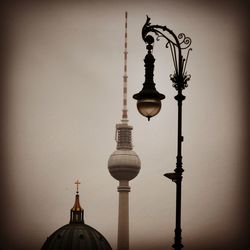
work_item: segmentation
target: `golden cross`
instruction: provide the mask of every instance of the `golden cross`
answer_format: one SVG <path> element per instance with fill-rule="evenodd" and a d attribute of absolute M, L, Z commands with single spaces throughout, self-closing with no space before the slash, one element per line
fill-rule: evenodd
<path fill-rule="evenodd" d="M 77 186 L 77 192 L 78 194 L 79 184 L 81 184 L 78 179 L 75 183 Z"/>

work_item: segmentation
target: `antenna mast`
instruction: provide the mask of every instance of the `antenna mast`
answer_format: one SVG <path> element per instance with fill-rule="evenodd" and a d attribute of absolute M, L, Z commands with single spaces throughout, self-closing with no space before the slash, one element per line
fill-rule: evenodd
<path fill-rule="evenodd" d="M 125 15 L 125 35 L 124 52 L 124 67 L 123 84 L 123 102 L 122 119 L 122 123 L 126 123 L 128 122 L 128 118 L 127 111 L 128 113 L 127 104 L 127 77 L 128 79 L 127 72 L 127 53 L 128 55 L 127 46 L 127 22 L 128 14 L 126 10 Z"/>

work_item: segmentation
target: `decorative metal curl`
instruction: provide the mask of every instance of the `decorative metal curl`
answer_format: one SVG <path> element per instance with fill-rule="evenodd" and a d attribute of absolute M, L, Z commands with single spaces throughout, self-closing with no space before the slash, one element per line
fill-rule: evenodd
<path fill-rule="evenodd" d="M 191 38 L 186 36 L 184 33 L 180 33 L 178 36 L 179 41 L 181 46 L 181 49 L 187 49 L 189 46 L 190 48 L 190 46 L 192 42 Z M 187 46 L 182 46 L 184 44 Z"/>
<path fill-rule="evenodd" d="M 184 33 L 179 33 L 178 36 L 171 30 L 165 26 L 155 25 L 151 25 L 150 19 L 147 15 L 146 21 L 142 29 L 142 37 L 145 43 L 152 44 L 154 43 L 154 37 L 148 33 L 153 33 L 156 38 L 156 42 L 163 38 L 167 39 L 166 48 L 170 48 L 175 70 L 174 74 L 170 75 L 170 79 L 172 80 L 174 86 L 177 90 L 186 88 L 188 86 L 187 81 L 189 81 L 191 76 L 187 74 L 186 70 L 186 66 L 191 48 L 189 48 L 192 42 L 191 38 L 186 36 Z M 182 51 L 188 49 L 184 58 Z M 170 36 L 165 35 L 166 32 Z"/>
<path fill-rule="evenodd" d="M 156 40 L 159 41 L 160 41 L 160 38 L 164 36 L 163 35 L 159 33 L 158 35 L 156 32 Z M 168 43 L 169 43 L 169 42 L 168 41 Z"/>

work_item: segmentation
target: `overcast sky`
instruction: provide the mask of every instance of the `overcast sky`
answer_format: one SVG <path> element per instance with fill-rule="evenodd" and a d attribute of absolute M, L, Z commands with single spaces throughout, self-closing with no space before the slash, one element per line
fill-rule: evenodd
<path fill-rule="evenodd" d="M 116 245 L 118 206 L 117 181 L 110 176 L 107 167 L 108 158 L 115 149 L 115 124 L 120 122 L 122 106 L 122 92 L 124 29 L 124 13 L 128 10 L 128 92 L 129 124 L 133 126 L 133 146 L 141 160 L 141 173 L 131 182 L 130 205 L 130 250 L 168 250 L 173 243 L 175 215 L 175 185 L 162 175 L 175 169 L 176 145 L 177 105 L 174 99 L 175 91 L 168 77 L 173 71 L 170 51 L 165 48 L 164 40 L 154 46 L 155 66 L 155 80 L 158 90 L 166 95 L 161 112 L 149 122 L 138 113 L 132 95 L 141 90 L 144 79 L 143 59 L 146 53 L 145 45 L 141 38 L 141 29 L 146 19 L 146 14 L 150 15 L 152 24 L 166 25 L 177 33 L 183 32 L 192 38 L 192 49 L 187 68 L 192 77 L 184 94 L 186 98 L 183 105 L 183 134 L 185 138 L 183 145 L 184 178 L 183 183 L 183 241 L 187 249 L 235 249 L 243 240 L 242 229 L 246 226 L 245 191 L 248 171 L 246 171 L 248 147 L 246 143 L 248 134 L 244 132 L 249 118 L 245 118 L 249 102 L 245 101 L 249 96 L 245 79 L 246 37 L 244 31 L 246 24 L 245 4 L 234 4 L 229 1 L 68 1 L 12 2 L 2 6 L 2 22 L 4 35 L 2 39 L 2 125 L 2 187 L 3 194 L 2 207 L 3 243 L 7 249 L 39 249 L 47 237 L 58 228 L 69 222 L 69 213 L 74 201 L 76 179 L 81 180 L 80 191 L 81 204 L 85 211 L 85 222 L 94 227 L 103 234 L 115 249 Z"/>

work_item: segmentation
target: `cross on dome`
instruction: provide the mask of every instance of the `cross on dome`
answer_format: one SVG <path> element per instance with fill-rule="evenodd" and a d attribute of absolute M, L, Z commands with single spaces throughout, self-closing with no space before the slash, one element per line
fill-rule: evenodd
<path fill-rule="evenodd" d="M 77 181 L 75 182 L 77 189 L 77 191 L 75 192 L 79 193 L 79 184 L 81 184 L 77 178 Z"/>

